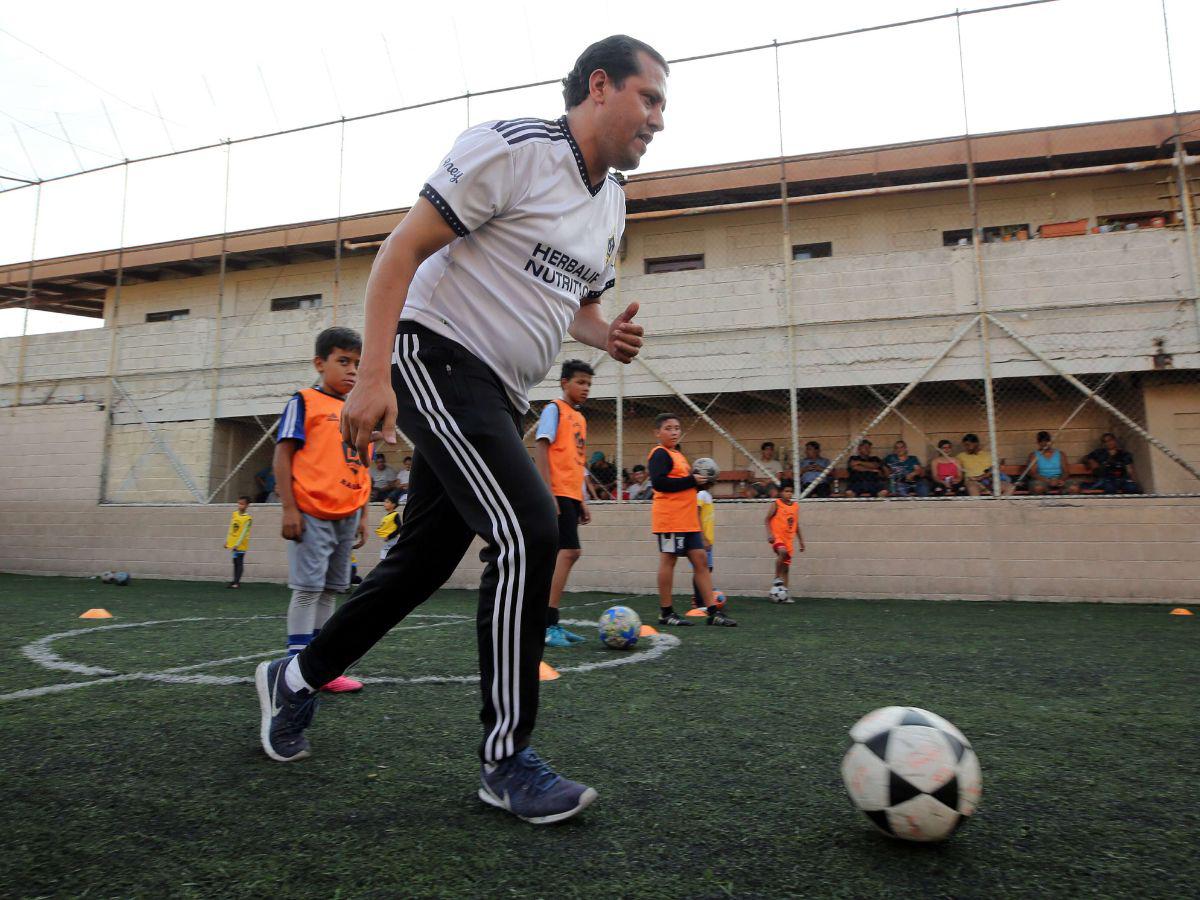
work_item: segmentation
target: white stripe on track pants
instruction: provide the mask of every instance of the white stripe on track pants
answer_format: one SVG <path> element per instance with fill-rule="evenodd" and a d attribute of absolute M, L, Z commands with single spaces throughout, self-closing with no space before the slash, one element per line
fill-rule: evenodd
<path fill-rule="evenodd" d="M 408 500 L 396 544 L 334 615 L 300 656 L 301 671 L 309 684 L 323 684 L 341 674 L 399 622 L 434 593 L 454 572 L 476 534 L 485 542 L 477 621 L 484 735 L 480 757 L 493 763 L 525 748 L 536 719 L 548 597 L 557 551 L 557 519 L 554 501 L 524 447 L 516 413 L 494 373 L 463 346 L 407 321 L 398 330 L 392 368 L 400 429 L 415 445 Z"/>

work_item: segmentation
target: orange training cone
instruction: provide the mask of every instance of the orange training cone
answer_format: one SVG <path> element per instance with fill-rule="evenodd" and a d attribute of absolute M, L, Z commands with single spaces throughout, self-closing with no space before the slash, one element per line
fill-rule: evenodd
<path fill-rule="evenodd" d="M 560 678 L 560 673 L 544 661 L 541 661 L 539 671 L 539 681 L 551 681 Z"/>
<path fill-rule="evenodd" d="M 638 635 L 640 637 L 651 637 L 659 634 L 659 632 L 651 626 L 646 624 L 643 624 L 640 629 Z"/>
<path fill-rule="evenodd" d="M 100 608 L 91 608 L 78 617 L 84 619 L 104 619 L 113 617 L 111 613 L 104 609 Z"/>
<path fill-rule="evenodd" d="M 1195 614 L 1191 611 L 1183 607 L 1179 607 L 1171 610 L 1170 615 L 1181 616 L 1191 616 Z"/>
<path fill-rule="evenodd" d="M 705 617 L 707 614 L 706 609 L 702 608 L 693 608 L 685 613 L 685 617 Z"/>

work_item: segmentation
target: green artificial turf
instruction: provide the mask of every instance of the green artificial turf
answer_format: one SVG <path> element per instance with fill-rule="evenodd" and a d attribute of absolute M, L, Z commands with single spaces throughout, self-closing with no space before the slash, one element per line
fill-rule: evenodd
<path fill-rule="evenodd" d="M 311 730 L 314 757 L 286 766 L 266 760 L 258 745 L 258 707 L 252 685 L 110 680 L 74 690 L 0 700 L 0 788 L 7 825 L 0 860 L 0 895 L 15 897 L 942 897 L 1195 896 L 1196 839 L 1200 818 L 1196 647 L 1200 617 L 1172 617 L 1164 606 L 808 600 L 789 607 L 734 598 L 730 608 L 743 627 L 676 630 L 681 645 L 648 662 L 567 674 L 544 687 L 535 747 L 562 772 L 597 787 L 601 799 L 575 821 L 551 828 L 526 825 L 476 800 L 477 686 L 468 683 L 370 684 L 362 694 L 325 699 Z M 283 642 L 286 588 L 137 580 L 125 589 L 80 579 L 0 576 L 0 694 L 101 677 L 42 668 L 20 648 L 49 634 L 153 620 L 206 619 L 66 636 L 47 645 L 59 658 L 124 674 L 156 672 L 269 651 Z M 848 727 L 863 713 L 891 703 L 929 708 L 956 723 L 972 739 L 985 772 L 983 802 L 975 819 L 943 846 L 904 845 L 876 833 L 849 802 L 838 775 Z M 468 619 L 410 619 L 407 625 L 451 624 L 392 632 L 354 671 L 363 676 L 471 675 L 476 664 L 473 628 Z M 592 643 L 546 654 L 555 667 L 612 660 L 616 653 Z M 593 620 L 615 595 L 569 594 L 563 617 Z M 475 598 L 448 590 L 418 612 L 471 617 Z M 216 676 L 249 676 L 257 658 L 186 671 Z M 77 618 L 88 607 L 107 607 L 117 618 L 90 623 Z M 640 596 L 627 601 L 649 620 L 656 602 Z"/>

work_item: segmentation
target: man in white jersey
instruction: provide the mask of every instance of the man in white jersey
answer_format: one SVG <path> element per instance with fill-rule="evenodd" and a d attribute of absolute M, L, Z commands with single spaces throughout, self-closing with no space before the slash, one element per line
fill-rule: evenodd
<path fill-rule="evenodd" d="M 567 114 L 557 120 L 521 119 L 484 123 L 464 131 L 425 184 L 415 205 L 381 247 L 367 284 L 363 353 L 357 385 L 341 415 L 345 442 L 364 449 L 371 439 L 394 443 L 397 424 L 416 447 L 406 513 L 396 544 L 293 664 L 284 660 L 262 663 L 257 674 L 263 747 L 271 758 L 285 762 L 309 755 L 305 730 L 312 721 L 317 688 L 343 672 L 450 577 L 476 535 L 485 541 L 477 623 L 482 695 L 481 800 L 536 824 L 569 819 L 596 799 L 596 790 L 558 775 L 528 747 L 536 716 L 547 603 L 559 540 L 554 501 L 524 447 L 518 422 L 528 406 L 528 390 L 543 380 L 566 334 L 628 364 L 643 345 L 634 302 L 610 323 L 600 314 L 599 297 L 613 283 L 626 206 L 622 189 L 608 171 L 634 169 L 663 123 L 667 63 L 656 50 L 633 38 L 616 34 L 587 48 L 563 83 Z"/>

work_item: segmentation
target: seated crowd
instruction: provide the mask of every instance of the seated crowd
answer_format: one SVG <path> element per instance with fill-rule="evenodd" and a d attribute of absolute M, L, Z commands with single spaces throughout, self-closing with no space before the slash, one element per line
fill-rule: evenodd
<path fill-rule="evenodd" d="M 831 461 L 822 455 L 819 442 L 808 441 L 797 469 L 800 494 L 816 483 L 806 496 L 817 498 L 863 498 L 967 496 L 992 496 L 995 470 L 991 453 L 982 448 L 978 434 L 964 434 L 958 453 L 949 439 L 938 441 L 936 454 L 925 464 L 909 451 L 905 440 L 897 440 L 883 458 L 874 453 L 872 441 L 863 439 L 848 460 L 844 471 L 831 470 Z M 1014 493 L 1047 494 L 1141 494 L 1134 471 L 1133 458 L 1112 433 L 1103 434 L 1100 447 L 1086 455 L 1074 472 L 1064 452 L 1054 447 L 1051 435 L 1043 430 L 1036 435 L 1037 449 L 1030 453 L 1024 466 L 999 466 L 999 491 L 1006 496 Z M 782 467 L 774 455 L 774 443 L 765 442 L 753 471 L 754 480 L 739 484 L 739 497 L 750 498 L 778 496 L 776 481 L 766 476 L 768 471 L 778 480 Z"/>

